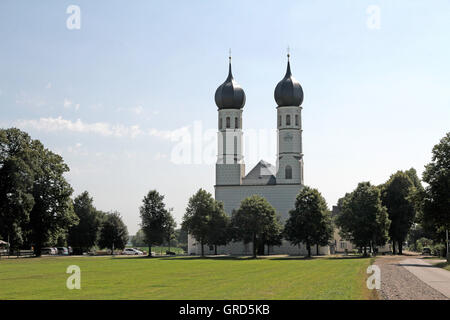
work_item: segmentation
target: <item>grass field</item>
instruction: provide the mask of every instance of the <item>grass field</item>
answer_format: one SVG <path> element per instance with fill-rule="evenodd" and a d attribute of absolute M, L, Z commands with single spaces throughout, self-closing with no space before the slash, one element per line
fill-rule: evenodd
<path fill-rule="evenodd" d="M 315 259 L 275 258 L 252 259 L 248 258 L 231 258 L 165 257 L 157 258 L 135 257 L 44 257 L 40 258 L 4 259 L 0 260 L 0 299 L 368 299 L 375 296 L 366 288 L 366 268 L 372 261 L 368 258 L 319 258 Z M 81 290 L 70 290 L 66 288 L 66 281 L 69 276 L 65 270 L 70 265 L 78 265 L 81 270 Z"/>

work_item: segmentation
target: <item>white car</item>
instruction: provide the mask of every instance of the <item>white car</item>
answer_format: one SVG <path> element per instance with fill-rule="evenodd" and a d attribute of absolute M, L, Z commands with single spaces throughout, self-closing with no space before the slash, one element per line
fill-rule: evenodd
<path fill-rule="evenodd" d="M 143 252 L 137 249 L 133 248 L 127 248 L 122 251 L 123 256 L 124 255 L 143 255 Z"/>

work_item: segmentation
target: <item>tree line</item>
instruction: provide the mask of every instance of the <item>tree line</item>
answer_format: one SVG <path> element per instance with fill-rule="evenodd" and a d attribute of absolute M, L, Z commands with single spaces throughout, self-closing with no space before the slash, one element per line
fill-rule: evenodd
<path fill-rule="evenodd" d="M 331 214 L 321 193 L 316 189 L 305 186 L 300 191 L 284 225 L 276 211 L 266 199 L 256 195 L 243 199 L 239 207 L 228 216 L 224 211 L 223 204 L 202 188 L 189 199 L 180 229 L 176 230 L 175 220 L 164 202 L 164 196 L 152 189 L 145 196 L 140 207 L 141 229 L 137 234 L 149 247 L 149 256 L 153 246 L 176 241 L 186 244 L 187 232 L 200 244 L 202 256 L 206 245 L 213 246 L 216 254 L 217 247 L 236 241 L 251 243 L 253 256 L 264 254 L 269 247 L 281 245 L 283 238 L 293 245 L 305 244 L 309 257 L 313 248 L 330 244 L 335 228 L 339 229 L 340 235 L 354 244 L 365 254 L 391 241 L 394 253 L 402 254 L 404 241 L 408 240 L 410 246 L 428 240 L 445 247 L 446 232 L 450 227 L 450 132 L 433 148 L 431 162 L 426 165 L 422 176 L 423 186 L 414 169 L 396 172 L 384 184 L 376 186 L 368 182 L 359 183 L 356 189 L 339 199 L 335 210 Z M 28 134 L 15 128 L 0 130 L 0 238 L 8 241 L 13 249 L 33 247 L 39 257 L 43 246 L 70 244 L 76 251 L 83 252 L 93 247 L 123 249 L 128 241 L 128 231 L 118 212 L 103 212 L 93 207 L 93 200 L 86 191 L 72 200 L 73 190 L 63 175 L 70 170 L 60 156 L 45 148 L 40 141 L 31 139 Z"/>
<path fill-rule="evenodd" d="M 61 156 L 45 148 L 39 140 L 33 140 L 27 133 L 15 128 L 9 129 L 0 129 L 0 238 L 8 241 L 12 250 L 33 247 L 36 256 L 40 256 L 42 248 L 46 246 L 64 246 L 69 244 L 75 248 L 86 249 L 96 244 L 102 247 L 113 247 L 120 248 L 127 242 L 128 236 L 126 227 L 123 223 L 119 213 L 115 212 L 104 213 L 97 210 L 92 206 L 92 200 L 86 191 L 72 200 L 73 189 L 63 175 L 70 170 Z"/>

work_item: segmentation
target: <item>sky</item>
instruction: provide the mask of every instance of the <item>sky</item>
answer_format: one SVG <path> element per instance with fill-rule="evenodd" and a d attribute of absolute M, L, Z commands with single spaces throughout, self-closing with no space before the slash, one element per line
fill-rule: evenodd
<path fill-rule="evenodd" d="M 301 84 L 305 94 L 302 113 L 305 184 L 318 189 L 323 194 L 330 208 L 341 197 L 355 188 L 358 182 L 384 183 L 395 171 L 414 167 L 421 177 L 425 164 L 431 161 L 431 149 L 450 130 L 450 4 L 447 0 L 423 1 L 410 0 L 292 1 L 114 1 L 23 1 L 1 0 L 0 5 L 0 128 L 17 127 L 43 142 L 46 147 L 62 155 L 71 170 L 66 176 L 74 189 L 74 197 L 87 189 L 99 210 L 119 210 L 132 235 L 139 229 L 139 206 L 148 190 L 156 189 L 165 196 L 165 201 L 180 224 L 190 196 L 200 188 L 214 193 L 217 117 L 217 108 L 214 102 L 215 89 L 227 78 L 229 48 L 232 53 L 233 75 L 246 93 L 243 121 L 246 173 L 261 159 L 276 164 L 276 104 L 273 97 L 275 87 L 285 74 L 287 46 L 290 48 L 292 73 Z"/>

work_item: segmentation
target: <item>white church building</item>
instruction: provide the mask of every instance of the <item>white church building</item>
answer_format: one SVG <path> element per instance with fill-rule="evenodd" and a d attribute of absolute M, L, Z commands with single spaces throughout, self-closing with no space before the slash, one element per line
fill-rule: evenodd
<path fill-rule="evenodd" d="M 232 74 L 230 57 L 228 77 L 223 84 L 218 87 L 215 94 L 215 102 L 218 108 L 218 153 L 216 167 L 215 199 L 223 202 L 226 213 L 230 215 L 234 209 L 238 209 L 242 200 L 247 197 L 257 195 L 263 197 L 275 208 L 283 223 L 288 219 L 289 213 L 294 207 L 296 197 L 304 184 L 303 175 L 302 133 L 301 116 L 303 97 L 303 90 L 299 82 L 292 75 L 288 53 L 287 69 L 284 78 L 277 84 L 274 94 L 278 116 L 274 120 L 277 124 L 277 154 L 275 166 L 262 160 L 246 174 L 243 152 L 243 139 L 242 114 L 246 99 L 245 92 L 234 79 Z M 242 242 L 235 242 L 225 246 L 219 246 L 217 250 L 218 254 L 248 255 L 252 253 L 252 243 L 246 244 Z M 283 239 L 283 244 L 279 246 L 271 246 L 268 254 L 285 254 L 302 255 L 307 253 L 305 246 L 293 246 Z M 192 236 L 188 236 L 188 254 L 201 254 L 201 247 Z M 319 248 L 319 254 L 329 254 L 330 250 L 328 246 Z M 205 246 L 205 254 L 215 253 L 212 247 Z M 316 253 L 316 248 L 312 248 L 312 252 Z"/>

